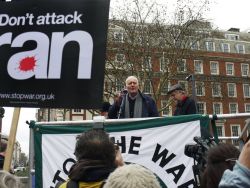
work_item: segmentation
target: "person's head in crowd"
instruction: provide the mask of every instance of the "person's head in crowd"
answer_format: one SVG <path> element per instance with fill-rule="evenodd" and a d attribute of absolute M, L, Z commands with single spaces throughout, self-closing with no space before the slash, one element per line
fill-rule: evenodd
<path fill-rule="evenodd" d="M 4 139 L 1 139 L 1 144 L 0 153 L 5 152 L 7 148 L 7 145 L 8 141 Z"/>
<path fill-rule="evenodd" d="M 126 82 L 126 88 L 128 92 L 128 94 L 132 97 L 134 97 L 138 94 L 139 86 L 138 78 L 134 76 L 130 76 L 126 79 L 125 84 Z"/>
<path fill-rule="evenodd" d="M 109 102 L 103 102 L 100 115 L 107 117 L 108 116 L 108 112 L 111 105 Z"/>
<path fill-rule="evenodd" d="M 101 187 L 104 181 L 108 178 L 109 174 L 115 170 L 119 165 L 123 165 L 123 162 L 120 151 L 118 150 L 117 145 L 114 144 L 107 133 L 102 129 L 92 129 L 85 132 L 78 136 L 76 141 L 74 154 L 77 160 L 75 164 L 70 168 L 68 176 L 70 180 L 65 182 L 59 181 L 56 186 L 58 188 L 63 188 L 69 186 L 73 183 L 78 185 L 80 187 Z M 121 161 L 115 161 L 119 159 Z"/>
<path fill-rule="evenodd" d="M 155 175 L 149 170 L 144 167 L 137 164 L 129 164 L 118 168 L 112 173 L 110 175 L 106 181 L 103 188 L 159 188 L 161 187 Z"/>
<path fill-rule="evenodd" d="M 184 96 L 186 96 L 184 89 L 182 88 L 180 84 L 176 84 L 176 85 L 171 86 L 168 92 L 166 93 L 169 94 L 174 100 L 178 101 L 181 101 L 182 100 Z"/>
<path fill-rule="evenodd" d="M 99 160 L 109 166 L 114 166 L 115 162 L 116 153 L 114 144 L 109 137 L 109 136 L 104 130 L 100 129 L 91 129 L 81 134 L 77 139 L 75 150 L 74 154 L 75 154 L 77 160 L 85 159 L 92 160 Z"/>
<path fill-rule="evenodd" d="M 3 170 L 0 170 L 0 188 L 25 188 L 23 184 L 22 183 L 19 178 L 14 175 L 10 174 L 10 173 Z"/>
<path fill-rule="evenodd" d="M 221 179 L 219 186 L 219 188 L 249 188 L 250 186 L 250 144 L 250 140 L 248 140 L 245 144 L 241 151 L 239 158 L 233 168 L 233 170 L 225 170 L 225 171 Z"/>
<path fill-rule="evenodd" d="M 0 154 L 0 170 L 3 169 L 4 162 L 6 149 L 7 149 L 7 140 L 3 139 L 1 139 L 1 143 Z"/>
<path fill-rule="evenodd" d="M 203 174 L 201 178 L 201 183 L 202 187 L 207 188 L 214 188 L 218 187 L 220 181 L 223 174 L 226 169 L 228 169 L 232 170 L 234 165 L 240 154 L 240 150 L 231 144 L 224 143 L 220 143 L 220 144 L 216 146 L 211 148 L 208 150 L 207 159 L 207 165 Z"/>

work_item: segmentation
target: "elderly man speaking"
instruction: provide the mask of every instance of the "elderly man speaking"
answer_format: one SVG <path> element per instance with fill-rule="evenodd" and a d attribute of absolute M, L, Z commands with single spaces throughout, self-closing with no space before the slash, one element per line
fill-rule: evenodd
<path fill-rule="evenodd" d="M 153 117 L 157 117 L 159 116 L 155 102 L 151 97 L 140 92 L 139 87 L 139 85 L 137 77 L 133 76 L 129 76 L 126 80 L 126 84 L 127 94 L 123 95 L 122 98 L 121 102 L 119 102 L 115 101 L 113 105 L 110 107 L 108 116 L 110 119 L 123 118 L 132 118 Z"/>

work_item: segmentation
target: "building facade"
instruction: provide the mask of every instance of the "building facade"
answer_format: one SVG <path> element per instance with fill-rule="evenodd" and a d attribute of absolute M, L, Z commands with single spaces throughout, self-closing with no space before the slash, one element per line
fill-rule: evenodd
<path fill-rule="evenodd" d="M 183 55 L 176 63 L 176 65 L 172 64 L 171 70 L 177 73 L 168 77 L 168 81 L 167 87 L 162 87 L 161 92 L 160 100 L 156 100 L 162 116 L 171 116 L 174 110 L 174 106 L 171 102 L 166 94 L 170 86 L 177 83 L 181 84 L 190 95 L 196 95 L 198 113 L 203 114 L 225 114 L 250 113 L 250 76 L 249 72 L 250 60 L 250 33 L 246 32 L 240 32 L 239 29 L 232 28 L 227 31 L 215 31 L 211 30 L 206 32 L 213 32 L 213 36 L 209 34 L 205 37 L 193 42 L 189 50 L 188 55 Z M 160 78 L 163 72 L 170 68 L 168 62 L 171 61 L 166 54 L 169 50 L 163 51 L 157 51 L 157 47 L 154 47 L 155 52 L 149 55 L 143 65 L 152 71 L 154 75 L 151 80 L 143 80 L 143 92 L 150 94 L 154 97 L 155 87 L 159 87 Z M 124 45 L 127 31 L 120 27 L 112 25 L 108 36 L 114 41 L 109 43 L 107 56 L 111 55 L 108 61 L 113 61 L 113 66 L 116 62 L 119 67 L 121 63 L 126 65 L 129 64 L 127 55 L 124 49 Z M 218 135 L 222 137 L 236 137 L 240 135 L 242 130 L 245 125 L 245 118 L 228 119 L 217 120 Z M 106 79 L 106 87 L 114 92 L 120 92 L 124 87 L 124 80 L 119 80 L 118 76 L 111 87 L 108 79 Z M 191 80 L 187 79 L 191 74 L 194 81 L 194 85 Z M 105 69 L 112 69 L 112 66 L 108 65 Z M 121 50 L 117 44 L 120 44 Z M 235 144 L 237 142 L 231 141 Z"/>
<path fill-rule="evenodd" d="M 250 93 L 250 76 L 249 72 L 250 60 L 250 33 L 240 32 L 236 29 L 231 29 L 228 31 L 220 31 L 220 32 L 217 38 L 210 39 L 206 39 L 202 41 L 205 48 L 201 49 L 197 48 L 193 59 L 183 59 L 183 67 L 190 67 L 191 73 L 195 75 L 195 90 L 197 101 L 198 112 L 201 114 L 226 114 L 249 113 Z M 233 119 L 217 120 L 217 127 L 219 136 L 239 136 L 245 124 L 245 118 L 238 119 Z M 186 88 L 190 88 L 190 84 L 185 81 L 184 77 L 179 74 L 174 81 L 183 84 Z M 183 69 L 187 71 L 187 68 Z"/>
<path fill-rule="evenodd" d="M 87 120 L 92 119 L 95 114 L 94 112 L 91 113 L 90 111 L 82 109 L 55 109 L 39 108 L 37 112 L 37 118 L 36 116 L 37 121 L 41 122 L 52 121 L 74 121 Z"/>

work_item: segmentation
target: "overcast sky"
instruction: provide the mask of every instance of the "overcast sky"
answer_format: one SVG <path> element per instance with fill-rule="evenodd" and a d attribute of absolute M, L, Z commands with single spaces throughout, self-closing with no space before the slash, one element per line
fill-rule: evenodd
<path fill-rule="evenodd" d="M 208 18 L 212 19 L 210 21 L 214 23 L 219 29 L 223 30 L 227 30 L 232 27 L 239 28 L 240 28 L 240 31 L 244 31 L 250 28 L 249 12 L 250 2 L 249 0 L 214 0 L 214 3 L 211 4 L 210 9 L 211 9 L 209 15 L 208 13 Z"/>
<path fill-rule="evenodd" d="M 20 116 L 18 126 L 16 139 L 21 145 L 22 152 L 25 152 L 27 155 L 29 151 L 29 136 L 30 132 L 29 131 L 29 127 L 26 123 L 26 121 L 35 120 L 35 116 L 36 110 L 35 108 L 21 108 Z M 9 107 L 5 107 L 5 113 L 4 117 L 2 121 L 2 130 L 3 134 L 8 135 L 9 135 L 11 125 L 13 114 L 14 108 Z"/>
<path fill-rule="evenodd" d="M 244 31 L 250 28 L 249 11 L 250 4 L 250 0 L 239 0 L 235 1 L 231 0 L 214 0 L 210 7 L 210 11 L 207 15 L 207 18 L 217 27 L 221 30 L 227 30 L 232 27 L 240 28 L 241 31 Z M 29 129 L 27 124 L 25 123 L 26 121 L 35 120 L 35 116 L 36 110 L 31 108 L 22 108 L 21 111 L 18 128 L 17 133 L 17 140 L 21 145 L 23 151 L 28 155 L 29 147 Z M 4 134 L 9 134 L 12 118 L 13 112 L 13 108 L 5 108 L 6 111 L 5 116 L 3 119 L 3 124 L 2 129 Z M 170 1 L 177 1 L 175 0 L 167 0 Z"/>

